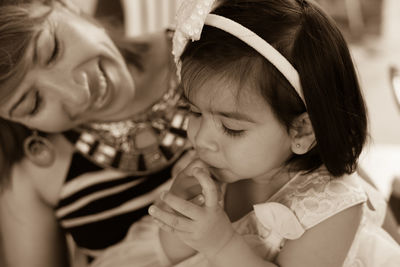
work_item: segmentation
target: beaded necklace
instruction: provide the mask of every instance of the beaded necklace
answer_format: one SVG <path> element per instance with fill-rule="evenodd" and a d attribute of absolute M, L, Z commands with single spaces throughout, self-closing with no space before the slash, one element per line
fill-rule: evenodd
<path fill-rule="evenodd" d="M 106 168 L 113 168 L 136 175 L 144 175 L 156 172 L 171 164 L 180 156 L 186 147 L 187 141 L 186 136 L 186 132 L 188 124 L 188 112 L 187 103 L 181 98 L 182 93 L 178 86 L 175 75 L 171 75 L 169 82 L 168 88 L 162 97 L 148 108 L 140 113 L 135 115 L 129 119 L 117 122 L 97 123 L 91 123 L 63 133 L 74 145 L 76 150 L 90 160 L 100 166 Z M 168 30 L 167 35 L 170 39 L 173 32 Z"/>
<path fill-rule="evenodd" d="M 97 123 L 93 123 L 81 126 L 64 134 L 70 141 L 74 143 L 75 149 L 90 160 L 100 166 L 108 168 L 112 168 L 131 173 L 135 175 L 143 175 L 152 173 L 162 169 L 176 160 L 185 148 L 186 142 L 186 133 L 188 122 L 188 117 L 187 104 L 182 100 L 180 90 L 177 89 L 177 83 L 175 79 L 171 79 L 168 90 L 159 100 L 144 111 L 127 120 L 117 122 Z"/>

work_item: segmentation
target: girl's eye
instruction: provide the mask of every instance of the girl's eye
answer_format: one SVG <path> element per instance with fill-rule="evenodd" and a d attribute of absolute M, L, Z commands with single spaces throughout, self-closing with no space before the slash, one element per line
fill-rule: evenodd
<path fill-rule="evenodd" d="M 202 114 L 198 112 L 194 111 L 191 109 L 189 109 L 189 114 L 192 116 L 198 118 L 196 117 L 201 117 Z"/>
<path fill-rule="evenodd" d="M 55 35 L 54 37 L 54 47 L 51 55 L 47 61 L 47 64 L 49 64 L 54 61 L 57 57 L 59 53 L 59 42 L 57 37 Z"/>
<path fill-rule="evenodd" d="M 243 135 L 244 133 L 245 135 L 245 130 L 235 130 L 228 128 L 224 125 L 222 123 L 222 128 L 224 133 L 229 136 L 232 137 L 239 137 Z"/>
<path fill-rule="evenodd" d="M 32 109 L 28 114 L 29 116 L 33 116 L 36 115 L 39 110 L 40 107 L 42 102 L 42 98 L 40 96 L 38 91 L 36 91 L 35 94 L 35 101 L 34 105 Z"/>

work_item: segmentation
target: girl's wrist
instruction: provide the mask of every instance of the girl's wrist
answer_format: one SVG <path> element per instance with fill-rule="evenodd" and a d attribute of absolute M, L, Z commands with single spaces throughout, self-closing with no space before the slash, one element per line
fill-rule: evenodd
<path fill-rule="evenodd" d="M 230 235 L 226 240 L 220 247 L 215 250 L 208 251 L 204 253 L 203 253 L 208 260 L 212 262 L 217 261 L 226 257 L 226 253 L 225 252 L 231 248 L 234 244 L 233 243 L 237 242 L 244 241 L 240 235 L 239 235 L 234 231 L 232 231 Z"/>
<path fill-rule="evenodd" d="M 214 266 L 220 266 L 222 267 L 229 266 L 233 267 L 238 266 L 250 266 L 254 267 L 258 266 L 267 267 L 278 267 L 278 265 L 268 261 L 264 260 L 263 258 L 256 254 L 242 236 L 235 232 L 234 232 L 229 240 L 213 255 L 205 255 L 209 262 Z"/>

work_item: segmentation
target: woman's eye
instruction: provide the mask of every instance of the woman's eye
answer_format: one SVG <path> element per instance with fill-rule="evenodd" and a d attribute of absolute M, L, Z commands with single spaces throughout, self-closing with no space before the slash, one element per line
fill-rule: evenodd
<path fill-rule="evenodd" d="M 57 37 L 55 35 L 54 37 L 54 41 L 53 50 L 48 60 L 47 59 L 47 64 L 49 64 L 54 61 L 57 57 L 59 53 L 59 41 Z"/>
<path fill-rule="evenodd" d="M 242 136 L 245 132 L 245 130 L 234 130 L 229 128 L 222 124 L 222 128 L 224 133 L 229 136 L 232 137 L 238 137 Z"/>
<path fill-rule="evenodd" d="M 40 96 L 38 91 L 35 92 L 35 94 L 34 98 L 35 96 L 34 104 L 31 111 L 27 114 L 30 116 L 32 116 L 36 115 L 39 110 L 40 106 L 41 106 L 42 100 Z"/>

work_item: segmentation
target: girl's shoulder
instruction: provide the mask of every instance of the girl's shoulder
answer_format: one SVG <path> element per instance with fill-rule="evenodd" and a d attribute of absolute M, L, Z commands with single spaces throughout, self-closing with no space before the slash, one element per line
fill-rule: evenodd
<path fill-rule="evenodd" d="M 345 175 L 341 177 L 333 177 L 323 166 L 315 171 L 308 173 L 299 173 L 268 201 L 268 204 L 272 202 L 281 204 L 291 210 L 296 216 L 305 229 L 308 229 L 330 217 L 346 209 L 366 201 L 367 196 L 357 174 Z"/>
<path fill-rule="evenodd" d="M 73 152 L 73 148 L 67 140 L 62 135 L 58 134 L 50 137 L 55 154 L 55 161 L 50 167 L 41 167 L 36 165 L 28 159 L 26 157 L 20 162 L 14 165 L 11 172 L 11 178 L 10 185 L 4 190 L 18 197 L 21 195 L 27 193 L 35 195 L 49 206 L 53 207 L 57 204 L 60 190 L 67 174 Z"/>

